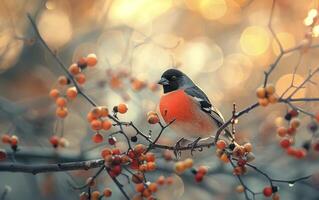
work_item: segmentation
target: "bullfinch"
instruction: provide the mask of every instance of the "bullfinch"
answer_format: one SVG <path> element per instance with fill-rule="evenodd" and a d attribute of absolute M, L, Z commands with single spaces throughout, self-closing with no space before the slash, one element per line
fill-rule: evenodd
<path fill-rule="evenodd" d="M 204 92 L 197 86 L 194 83 L 186 74 L 176 69 L 169 69 L 163 73 L 159 82 L 157 83 L 163 86 L 164 94 L 160 97 L 159 109 L 162 117 L 166 123 L 170 123 L 174 121 L 170 126 L 177 135 L 187 140 L 192 141 L 212 137 L 219 127 L 224 124 L 224 119 L 220 112 L 213 106 Z M 228 136 L 232 136 L 227 128 L 225 130 Z"/>

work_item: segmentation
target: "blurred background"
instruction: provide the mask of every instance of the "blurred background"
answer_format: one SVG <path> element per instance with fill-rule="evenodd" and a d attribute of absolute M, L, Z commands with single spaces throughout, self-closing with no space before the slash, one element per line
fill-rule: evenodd
<path fill-rule="evenodd" d="M 34 32 L 26 16 L 28 12 L 35 20 L 41 35 L 50 47 L 67 66 L 90 53 L 96 53 L 99 62 L 95 68 L 86 72 L 87 80 L 84 91 L 100 105 L 111 107 L 125 101 L 129 107 L 129 113 L 121 118 L 126 121 L 134 121 L 146 134 L 150 128 L 155 132 L 159 129 L 147 124 L 146 113 L 151 110 L 156 110 L 159 98 L 162 92 L 155 84 L 166 69 L 176 67 L 188 74 L 205 92 L 227 119 L 231 116 L 233 101 L 237 104 L 239 110 L 257 101 L 255 91 L 263 82 L 264 77 L 263 73 L 280 53 L 279 47 L 273 38 L 268 26 L 272 1 L 267 0 L 58 0 L 0 0 L 0 133 L 13 133 L 19 136 L 21 141 L 21 152 L 17 153 L 16 160 L 27 163 L 51 163 L 73 161 L 99 157 L 99 152 L 90 139 L 92 134 L 86 121 L 86 115 L 91 106 L 83 99 L 79 98 L 69 105 L 70 115 L 63 121 L 56 120 L 54 102 L 47 97 L 49 92 L 57 83 L 57 77 L 63 74 L 56 62 L 45 48 L 36 40 Z M 269 173 L 272 178 L 289 179 L 318 173 L 318 154 L 312 152 L 304 160 L 297 160 L 288 156 L 279 146 L 275 127 L 286 123 L 283 118 L 287 110 L 286 105 L 275 105 L 265 108 L 259 108 L 241 118 L 236 128 L 239 142 L 249 141 L 253 144 L 256 157 L 254 164 Z M 191 173 L 186 173 L 181 176 L 173 175 L 176 181 L 172 187 L 162 189 L 158 195 L 158 199 L 244 199 L 244 195 L 235 193 L 234 189 L 238 184 L 229 167 L 223 165 L 215 157 L 214 149 L 210 149 L 195 155 L 196 164 L 207 164 L 210 168 L 210 175 L 203 183 L 195 184 Z M 84 183 L 90 172 L 60 173 L 34 175 L 18 173 L 0 173 L 0 193 L 8 184 L 13 190 L 5 199 L 78 199 L 79 191 L 73 190 L 67 182 Z M 309 30 L 306 19 L 309 11 L 318 8 L 318 0 L 277 0 L 272 21 L 275 32 L 284 49 L 292 48 L 304 41 L 305 35 Z M 294 82 L 299 85 L 305 78 L 310 70 L 319 66 L 318 49 L 312 49 L 303 55 L 296 51 L 283 57 L 270 78 L 270 82 L 275 85 L 278 96 L 290 86 L 295 66 L 299 63 Z M 319 178 L 315 176 L 309 181 L 291 186 L 280 184 L 280 192 L 282 199 L 297 200 L 312 200 L 319 199 L 318 187 Z M 70 142 L 69 147 L 55 151 L 51 148 L 48 139 L 52 134 L 63 134 Z M 302 123 L 297 135 L 296 146 L 302 146 L 303 142 L 314 136 L 307 131 L 307 125 L 311 120 L 307 117 L 301 117 Z M 267 181 L 252 171 L 244 178 L 254 191 L 261 191 Z M 317 97 L 319 93 L 318 86 L 314 84 L 308 84 L 306 88 L 299 91 L 294 97 Z M 123 198 L 106 174 L 98 179 L 100 190 L 106 185 L 113 188 L 113 200 Z M 161 174 L 171 175 L 173 164 L 163 161 L 157 172 L 149 174 L 150 179 L 155 179 Z M 297 105 L 310 112 L 317 112 L 317 103 L 298 103 Z M 173 143 L 175 135 L 168 129 L 162 139 L 163 143 Z M 312 43 L 316 45 L 319 27 L 313 30 Z M 125 176 L 122 180 L 130 195 L 134 193 L 131 185 L 125 184 Z M 126 149 L 125 143 L 118 139 L 120 148 Z M 133 130 L 127 130 L 127 134 L 134 134 Z M 8 148 L 4 145 L 0 144 L 0 148 Z M 255 199 L 263 199 L 262 195 Z"/>

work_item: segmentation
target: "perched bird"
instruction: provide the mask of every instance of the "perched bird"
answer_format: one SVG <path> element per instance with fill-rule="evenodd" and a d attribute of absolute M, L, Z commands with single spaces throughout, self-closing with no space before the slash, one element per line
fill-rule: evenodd
<path fill-rule="evenodd" d="M 212 104 L 204 92 L 198 87 L 194 83 L 186 74 L 176 69 L 169 69 L 163 73 L 158 84 L 162 85 L 165 93 L 160 97 L 159 109 L 162 117 L 166 123 L 170 123 L 174 121 L 170 126 L 176 133 L 178 135 L 187 140 L 191 141 L 208 138 L 214 134 L 220 126 L 224 124 L 224 120 L 221 114 Z M 226 128 L 225 130 L 229 136 L 231 135 Z"/>

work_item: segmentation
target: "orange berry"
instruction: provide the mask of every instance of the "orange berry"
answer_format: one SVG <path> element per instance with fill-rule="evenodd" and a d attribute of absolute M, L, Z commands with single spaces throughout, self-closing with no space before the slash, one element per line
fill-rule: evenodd
<path fill-rule="evenodd" d="M 60 95 L 60 93 L 58 89 L 54 89 L 50 90 L 49 96 L 54 99 L 58 98 Z"/>
<path fill-rule="evenodd" d="M 101 107 L 99 107 L 101 112 L 101 117 L 107 117 L 109 115 L 109 111 L 107 107 L 103 106 Z"/>
<path fill-rule="evenodd" d="M 68 88 L 66 92 L 66 97 L 67 95 L 68 99 L 72 100 L 76 98 L 78 93 L 76 88 L 75 87 L 71 87 L 69 88 Z"/>
<path fill-rule="evenodd" d="M 106 197 L 110 197 L 112 194 L 112 190 L 109 188 L 105 188 L 103 192 L 103 195 Z"/>
<path fill-rule="evenodd" d="M 156 115 L 153 115 L 149 116 L 147 120 L 148 120 L 148 123 L 152 124 L 156 124 L 160 122 L 158 121 L 160 121 L 158 116 Z"/>
<path fill-rule="evenodd" d="M 175 172 L 179 174 L 182 174 L 186 169 L 186 168 L 183 162 L 179 161 L 180 162 L 176 162 L 175 165 Z"/>
<path fill-rule="evenodd" d="M 216 144 L 216 146 L 217 148 L 222 150 L 225 149 L 226 145 L 226 142 L 223 140 L 218 140 Z"/>
<path fill-rule="evenodd" d="M 76 81 L 80 84 L 82 85 L 83 84 L 86 82 L 86 77 L 83 73 L 79 73 L 79 74 L 75 76 Z"/>
<path fill-rule="evenodd" d="M 199 173 L 203 175 L 204 175 L 208 172 L 208 168 L 205 166 L 199 166 L 199 169 L 198 167 L 197 173 Z"/>
<path fill-rule="evenodd" d="M 280 200 L 280 197 L 278 193 L 274 193 L 272 196 L 272 200 Z"/>
<path fill-rule="evenodd" d="M 148 170 L 148 168 L 147 164 L 141 164 L 138 169 L 140 170 L 138 171 L 144 172 Z"/>
<path fill-rule="evenodd" d="M 156 169 L 156 165 L 155 162 L 148 162 L 147 165 L 147 170 L 150 171 L 154 171 Z"/>
<path fill-rule="evenodd" d="M 67 103 L 67 99 L 63 97 L 59 97 L 55 100 L 57 101 L 55 102 L 57 106 L 61 107 L 65 107 Z"/>
<path fill-rule="evenodd" d="M 111 149 L 107 148 L 104 148 L 101 152 L 101 157 L 104 158 L 112 154 L 112 153 Z"/>
<path fill-rule="evenodd" d="M 97 56 L 96 55 L 92 53 L 93 54 L 89 54 L 86 59 L 87 63 L 88 66 L 92 67 L 96 65 L 97 63 Z"/>
<path fill-rule="evenodd" d="M 152 191 L 150 192 L 155 193 L 157 190 L 157 184 L 156 183 L 152 183 L 147 187 Z"/>
<path fill-rule="evenodd" d="M 60 76 L 58 79 L 58 83 L 63 86 L 69 84 L 70 82 L 70 80 L 65 76 Z"/>
<path fill-rule="evenodd" d="M 155 155 L 153 153 L 149 152 L 147 154 L 146 152 L 145 159 L 147 162 L 154 162 L 155 160 Z"/>
<path fill-rule="evenodd" d="M 79 59 L 77 63 L 78 67 L 80 67 L 81 70 L 82 68 L 82 70 L 86 68 L 87 66 L 87 59 L 83 57 Z"/>
<path fill-rule="evenodd" d="M 220 158 L 220 160 L 224 162 L 224 163 L 228 163 L 229 161 L 228 156 L 224 153 L 223 153 Z"/>
<path fill-rule="evenodd" d="M 92 112 L 89 112 L 87 116 L 87 118 L 88 122 L 92 122 L 92 121 L 97 119 L 98 118 L 94 116 Z"/>
<path fill-rule="evenodd" d="M 261 87 L 259 88 L 257 88 L 256 93 L 257 97 L 260 98 L 265 98 L 266 96 L 266 92 L 265 88 Z"/>
<path fill-rule="evenodd" d="M 92 200 L 98 200 L 100 196 L 100 192 L 98 191 L 93 191 L 91 194 L 91 196 Z"/>
<path fill-rule="evenodd" d="M 243 146 L 236 146 L 233 151 L 233 155 L 236 157 L 240 157 L 244 155 L 245 154 L 245 150 Z"/>
<path fill-rule="evenodd" d="M 275 93 L 275 87 L 274 86 L 270 84 L 271 85 L 267 85 L 265 89 L 267 94 L 267 95 L 271 95 Z"/>
<path fill-rule="evenodd" d="M 265 107 L 269 104 L 269 100 L 266 98 L 259 98 L 258 101 L 261 106 Z"/>
<path fill-rule="evenodd" d="M 59 145 L 64 148 L 65 147 L 69 146 L 69 142 L 65 137 L 64 139 L 63 137 L 59 139 Z"/>
<path fill-rule="evenodd" d="M 100 108 L 99 107 L 95 107 L 90 110 L 92 111 L 90 111 L 95 118 L 99 118 L 101 116 L 101 112 L 102 113 Z"/>
<path fill-rule="evenodd" d="M 299 127 L 301 122 L 300 121 L 298 118 L 294 118 L 290 121 L 290 125 L 292 129 L 293 127 L 295 129 Z"/>
<path fill-rule="evenodd" d="M 156 181 L 158 185 L 164 185 L 165 181 L 165 177 L 161 175 L 161 176 L 158 177 L 157 181 Z"/>
<path fill-rule="evenodd" d="M 102 124 L 101 120 L 95 119 L 97 120 L 92 120 L 91 123 L 91 128 L 94 130 L 100 130 L 102 128 Z"/>
<path fill-rule="evenodd" d="M 127 105 L 122 103 L 118 105 L 117 108 L 118 112 L 122 114 L 126 113 L 128 109 Z"/>
<path fill-rule="evenodd" d="M 132 200 L 143 200 L 143 196 L 142 198 L 141 194 L 137 194 L 133 196 Z"/>
<path fill-rule="evenodd" d="M 253 148 L 251 143 L 247 143 L 243 145 L 245 151 L 248 152 L 252 152 L 252 150 Z"/>
<path fill-rule="evenodd" d="M 135 190 L 136 192 L 140 192 L 140 193 L 144 191 L 144 184 L 142 183 L 137 184 L 135 186 Z"/>
<path fill-rule="evenodd" d="M 3 136 L 2 134 L 1 141 L 2 139 L 2 143 L 7 144 L 9 144 L 11 142 L 11 138 L 8 134 L 4 134 Z"/>
<path fill-rule="evenodd" d="M 186 168 L 191 168 L 193 165 L 193 159 L 189 158 L 187 158 L 184 162 Z"/>
<path fill-rule="evenodd" d="M 108 130 L 112 127 L 112 123 L 110 121 L 106 120 L 105 119 L 102 123 L 102 127 L 104 130 Z"/>
<path fill-rule="evenodd" d="M 148 188 L 143 190 L 143 194 L 142 195 L 147 198 L 148 196 L 149 198 L 152 194 L 152 193 Z"/>
<path fill-rule="evenodd" d="M 61 118 L 65 118 L 68 114 L 68 112 L 67 108 L 63 107 L 60 107 L 56 109 L 56 115 Z"/>
<path fill-rule="evenodd" d="M 134 152 L 138 155 L 141 155 L 145 150 L 145 145 L 141 144 L 137 144 L 134 148 Z"/>
<path fill-rule="evenodd" d="M 96 143 L 101 143 L 102 142 L 104 138 L 103 137 L 100 133 L 95 133 L 92 138 L 92 141 Z"/>
<path fill-rule="evenodd" d="M 74 63 L 69 67 L 68 71 L 69 69 L 69 71 L 72 75 L 76 75 L 80 73 L 81 70 L 76 63 Z"/>
<path fill-rule="evenodd" d="M 287 129 L 284 127 L 282 126 L 277 128 L 277 133 L 280 137 L 284 137 L 287 133 Z"/>

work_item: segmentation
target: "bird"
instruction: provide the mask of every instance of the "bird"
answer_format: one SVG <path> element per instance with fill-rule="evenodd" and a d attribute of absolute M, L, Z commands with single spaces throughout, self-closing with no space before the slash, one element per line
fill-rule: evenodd
<path fill-rule="evenodd" d="M 178 141 L 194 141 L 193 146 L 200 140 L 209 138 L 226 122 L 220 112 L 210 101 L 205 93 L 184 73 L 177 69 L 173 68 L 165 71 L 158 82 L 158 84 L 162 85 L 164 94 L 160 97 L 159 104 L 159 110 L 162 117 L 166 124 L 170 124 L 170 126 L 177 135 L 183 137 Z M 225 131 L 229 137 L 232 137 L 227 127 L 224 131 Z"/>

